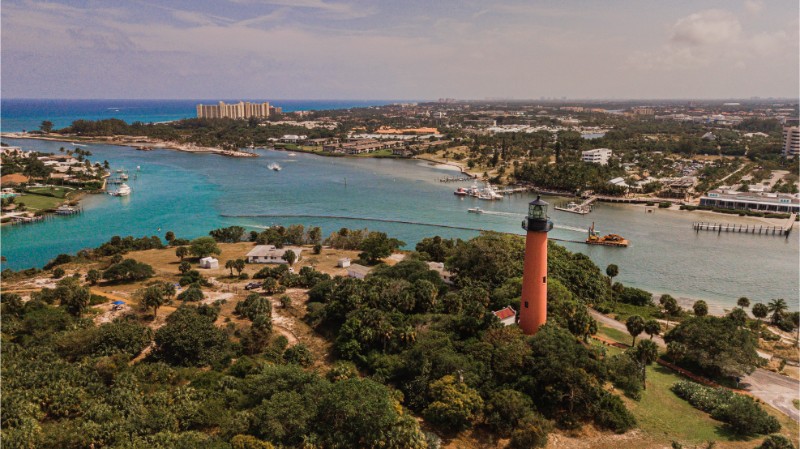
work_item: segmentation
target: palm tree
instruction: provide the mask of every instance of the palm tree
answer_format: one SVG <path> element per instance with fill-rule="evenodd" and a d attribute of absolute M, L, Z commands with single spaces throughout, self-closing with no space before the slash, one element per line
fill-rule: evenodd
<path fill-rule="evenodd" d="M 749 298 L 745 297 L 740 297 L 737 301 L 737 305 L 743 309 L 745 309 L 749 307 L 750 306 L 750 302 Z"/>
<path fill-rule="evenodd" d="M 231 260 L 226 261 L 225 265 L 225 269 L 226 268 L 230 269 L 230 276 L 233 277 L 233 270 L 235 267 L 235 261 L 231 259 Z"/>
<path fill-rule="evenodd" d="M 784 299 L 773 299 L 768 303 L 767 307 L 768 311 L 772 313 L 771 318 L 772 324 L 776 324 L 780 322 L 782 318 L 784 312 L 789 308 Z"/>
<path fill-rule="evenodd" d="M 757 303 L 752 306 L 752 313 L 757 319 L 757 328 L 758 330 L 757 335 L 760 336 L 761 320 L 767 316 L 769 311 L 768 307 L 761 303 Z"/>
<path fill-rule="evenodd" d="M 241 274 L 244 269 L 246 265 L 246 261 L 245 260 L 240 258 L 241 259 L 236 259 L 233 263 L 234 270 L 235 268 L 240 276 Z"/>

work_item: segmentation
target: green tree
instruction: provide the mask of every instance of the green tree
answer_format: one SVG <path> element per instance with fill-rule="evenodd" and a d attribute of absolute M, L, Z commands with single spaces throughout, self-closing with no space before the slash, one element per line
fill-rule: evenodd
<path fill-rule="evenodd" d="M 233 267 L 237 272 L 241 277 L 241 272 L 245 269 L 246 265 L 246 261 L 243 259 L 239 258 L 234 261 Z"/>
<path fill-rule="evenodd" d="M 65 274 L 65 270 L 63 268 L 59 267 L 53 270 L 53 278 L 58 279 L 62 278 Z"/>
<path fill-rule="evenodd" d="M 184 275 L 188 273 L 192 269 L 190 263 L 186 261 L 181 261 L 178 268 L 180 273 Z"/>
<path fill-rule="evenodd" d="M 646 391 L 646 367 L 654 362 L 658 359 L 658 347 L 652 340 L 643 340 L 634 348 L 628 351 L 629 355 L 639 364 L 643 389 L 644 388 Z"/>
<path fill-rule="evenodd" d="M 39 127 L 42 132 L 45 133 L 50 133 L 53 129 L 54 124 L 50 121 L 46 120 L 42 121 Z"/>
<path fill-rule="evenodd" d="M 543 447 L 547 445 L 548 435 L 553 426 L 543 417 L 537 414 L 533 413 L 522 419 L 511 435 L 511 439 L 507 447 L 509 449 L 526 449 Z"/>
<path fill-rule="evenodd" d="M 168 243 L 168 244 L 172 242 L 175 238 L 176 237 L 173 231 L 167 231 L 165 235 L 165 239 Z"/>
<path fill-rule="evenodd" d="M 101 272 L 95 269 L 92 269 L 87 272 L 86 279 L 89 282 L 93 285 L 96 285 L 101 278 Z"/>
<path fill-rule="evenodd" d="M 230 345 L 226 334 L 214 325 L 215 316 L 210 316 L 201 312 L 199 308 L 190 306 L 181 306 L 167 318 L 166 324 L 157 331 L 154 338 L 155 346 L 153 353 L 156 358 L 171 364 L 183 366 L 200 366 L 226 364 L 230 359 Z"/>
<path fill-rule="evenodd" d="M 227 260 L 224 267 L 230 270 L 230 276 L 233 277 L 233 270 L 235 265 L 235 261 L 233 259 Z"/>
<path fill-rule="evenodd" d="M 772 314 L 770 318 L 771 323 L 777 325 L 782 321 L 783 314 L 788 310 L 788 305 L 784 299 L 771 299 L 767 306 L 767 310 Z"/>
<path fill-rule="evenodd" d="M 669 317 L 677 317 L 681 313 L 681 309 L 677 302 L 677 300 L 670 295 L 665 294 L 660 297 L 659 302 L 663 311 L 664 316 L 667 320 L 667 326 L 669 329 Z"/>
<path fill-rule="evenodd" d="M 202 291 L 199 287 L 194 286 L 190 286 L 178 295 L 177 299 L 187 302 L 195 302 L 200 301 L 204 299 L 204 295 Z"/>
<path fill-rule="evenodd" d="M 609 264 L 606 269 L 606 273 L 609 278 L 609 284 L 613 284 L 613 278 L 617 276 L 619 273 L 619 269 L 617 265 L 615 264 Z"/>
<path fill-rule="evenodd" d="M 659 335 L 661 331 L 660 325 L 656 319 L 650 319 L 645 322 L 644 332 L 648 334 L 652 340 L 654 336 Z"/>
<path fill-rule="evenodd" d="M 533 404 L 530 398 L 518 391 L 510 389 L 504 389 L 491 394 L 486 403 L 485 418 L 487 423 L 492 430 L 502 437 L 509 437 L 514 429 L 519 427 L 519 422 L 530 414 Z"/>
<path fill-rule="evenodd" d="M 111 266 L 103 272 L 103 279 L 113 282 L 128 282 L 145 280 L 153 276 L 155 273 L 152 267 L 145 263 L 138 262 L 133 259 L 124 259 L 124 260 Z"/>
<path fill-rule="evenodd" d="M 761 445 L 757 446 L 756 449 L 795 449 L 795 447 L 788 438 L 784 437 L 786 436 L 776 434 L 776 435 L 768 435 Z"/>
<path fill-rule="evenodd" d="M 406 244 L 394 238 L 389 238 L 386 233 L 378 232 L 370 232 L 368 236 L 363 240 L 359 248 L 362 252 L 359 255 L 360 258 L 371 264 L 376 263 L 380 260 L 391 255 L 393 251 Z"/>
<path fill-rule="evenodd" d="M 746 325 L 748 316 L 746 312 L 741 308 L 737 307 L 730 311 L 727 317 L 737 324 L 736 325 L 740 327 Z"/>
<path fill-rule="evenodd" d="M 759 331 L 760 335 L 761 320 L 767 317 L 769 310 L 768 306 L 767 306 L 762 303 L 757 303 L 752 306 L 751 312 L 757 319 L 757 324 Z"/>
<path fill-rule="evenodd" d="M 626 321 L 626 327 L 629 333 L 633 338 L 632 346 L 635 346 L 636 341 L 636 337 L 642 333 L 645 329 L 645 322 L 642 316 L 634 315 L 629 317 Z"/>
<path fill-rule="evenodd" d="M 297 256 L 295 252 L 292 250 L 286 250 L 282 256 L 282 259 L 288 263 L 288 265 L 293 265 L 296 260 L 297 260 Z"/>
<path fill-rule="evenodd" d="M 699 300 L 694 303 L 693 307 L 693 311 L 696 316 L 701 316 L 699 317 L 706 316 L 708 313 L 708 306 L 706 302 L 702 300 Z"/>
<path fill-rule="evenodd" d="M 54 294 L 62 306 L 73 316 L 80 317 L 87 308 L 88 308 L 91 296 L 89 289 L 81 285 L 79 280 L 71 277 L 60 280 L 57 284 Z"/>
<path fill-rule="evenodd" d="M 745 309 L 749 307 L 750 306 L 750 302 L 749 298 L 745 297 L 740 297 L 737 301 L 737 305 L 743 309 Z"/>
<path fill-rule="evenodd" d="M 167 300 L 162 287 L 158 285 L 154 285 L 137 290 L 134 295 L 139 301 L 142 306 L 147 309 L 153 309 L 154 316 L 157 316 L 157 311 L 161 306 L 165 304 Z"/>
<path fill-rule="evenodd" d="M 752 334 L 746 330 L 739 328 L 733 320 L 710 316 L 689 318 L 678 325 L 667 333 L 664 338 L 668 345 L 668 352 L 672 359 L 699 367 L 703 373 L 712 377 L 726 376 L 735 377 L 740 377 L 751 372 L 760 364 L 759 357 L 756 351 L 756 341 Z M 679 347 L 679 352 L 674 350 Z"/>
<path fill-rule="evenodd" d="M 189 255 L 189 248 L 188 248 L 184 246 L 179 246 L 176 250 L 176 256 L 179 257 L 181 262 L 183 262 L 184 258 L 185 257 Z"/>
<path fill-rule="evenodd" d="M 190 247 L 189 249 L 190 253 L 197 257 L 202 258 L 207 257 L 213 254 L 217 255 L 221 254 L 221 251 L 213 237 L 201 237 L 191 241 Z"/>
<path fill-rule="evenodd" d="M 316 245 L 321 243 L 322 237 L 322 232 L 320 227 L 311 227 L 308 231 L 307 239 L 307 243 L 312 245 Z"/>
<path fill-rule="evenodd" d="M 448 430 L 462 430 L 478 419 L 480 412 L 483 407 L 483 401 L 477 391 L 471 388 L 464 383 L 457 380 L 454 376 L 447 375 L 429 385 L 431 401 L 423 414 L 427 421 Z"/>

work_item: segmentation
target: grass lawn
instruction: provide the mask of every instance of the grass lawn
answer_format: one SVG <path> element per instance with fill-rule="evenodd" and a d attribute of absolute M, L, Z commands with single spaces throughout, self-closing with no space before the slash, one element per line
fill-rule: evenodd
<path fill-rule="evenodd" d="M 656 313 L 660 310 L 654 306 L 638 306 L 619 302 L 615 305 L 613 313 L 616 315 L 618 321 L 625 322 L 629 316 L 636 315 L 642 316 L 645 320 L 656 319 L 655 313 Z"/>
<path fill-rule="evenodd" d="M 37 210 L 45 210 L 57 207 L 64 200 L 61 198 L 31 194 L 24 194 L 16 197 L 15 201 L 17 204 L 24 203 L 28 209 L 36 211 Z"/>
<path fill-rule="evenodd" d="M 51 196 L 62 199 L 66 197 L 66 195 L 75 189 L 71 189 L 60 187 L 32 187 L 27 189 L 28 192 L 36 194 Z"/>
<path fill-rule="evenodd" d="M 619 330 L 604 326 L 600 325 L 598 334 L 606 337 L 612 340 L 630 345 L 632 341 L 632 337 L 627 333 Z"/>

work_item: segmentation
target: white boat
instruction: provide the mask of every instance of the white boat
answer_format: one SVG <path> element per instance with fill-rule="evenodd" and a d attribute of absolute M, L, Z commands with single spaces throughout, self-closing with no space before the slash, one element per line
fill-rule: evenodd
<path fill-rule="evenodd" d="M 288 154 L 289 157 L 293 157 L 296 156 L 296 153 L 291 152 L 289 153 Z"/>
<path fill-rule="evenodd" d="M 129 176 L 126 174 L 124 173 L 120 175 L 120 179 L 124 181 L 129 179 Z"/>
<path fill-rule="evenodd" d="M 268 168 L 275 171 L 280 171 L 281 169 L 281 167 L 276 163 L 272 163 L 268 165 Z"/>
<path fill-rule="evenodd" d="M 137 165 L 136 169 L 137 171 L 141 169 L 141 167 Z"/>
<path fill-rule="evenodd" d="M 120 185 L 120 186 L 116 191 L 110 192 L 109 193 L 110 195 L 115 196 L 129 196 L 132 190 L 127 184 L 124 183 Z"/>
<path fill-rule="evenodd" d="M 469 213 L 473 213 L 480 214 L 484 213 L 484 212 L 481 208 L 477 207 L 475 208 L 469 208 L 468 211 Z"/>

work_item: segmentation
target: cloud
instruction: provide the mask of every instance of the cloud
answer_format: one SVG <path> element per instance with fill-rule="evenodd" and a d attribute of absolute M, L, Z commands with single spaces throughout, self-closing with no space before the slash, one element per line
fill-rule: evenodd
<path fill-rule="evenodd" d="M 744 6 L 745 4 L 745 9 L 748 13 L 753 14 L 757 14 L 761 12 L 764 7 L 763 0 L 746 0 Z"/>
<path fill-rule="evenodd" d="M 350 3 L 332 2 L 327 2 L 323 0 L 229 0 L 234 3 L 247 4 L 262 4 L 297 9 L 305 9 L 324 13 L 328 16 L 341 19 L 363 18 L 373 14 L 374 12 L 373 8 L 363 7 L 358 7 Z"/>
<path fill-rule="evenodd" d="M 680 45 L 699 46 L 715 45 L 736 40 L 743 29 L 739 21 L 731 12 L 721 10 L 705 10 L 680 19 L 673 25 L 670 42 Z"/>
<path fill-rule="evenodd" d="M 747 67 L 749 62 L 790 52 L 797 47 L 796 22 L 793 30 L 774 29 L 768 32 L 746 32 L 739 18 L 730 11 L 715 9 L 693 13 L 677 20 L 668 30 L 668 38 L 658 49 L 650 51 L 636 51 L 629 59 L 627 66 L 642 70 L 687 70 L 719 66 L 741 69 Z"/>

